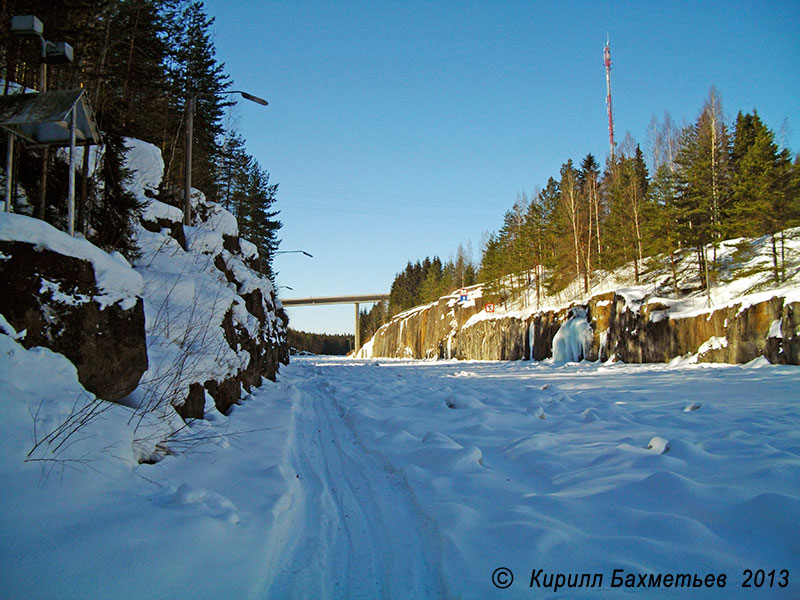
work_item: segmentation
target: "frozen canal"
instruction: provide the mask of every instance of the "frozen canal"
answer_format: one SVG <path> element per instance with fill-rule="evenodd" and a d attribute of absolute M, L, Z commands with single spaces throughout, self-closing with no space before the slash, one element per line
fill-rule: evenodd
<path fill-rule="evenodd" d="M 310 357 L 298 359 L 226 417 L 214 414 L 214 424 L 193 427 L 208 442 L 185 454 L 133 469 L 122 451 L 104 452 L 93 469 L 69 470 L 40 484 L 39 465 L 9 460 L 9 446 L 24 447 L 27 410 L 3 425 L 6 450 L 0 474 L 6 486 L 0 574 L 4 597 L 123 598 L 129 597 L 256 598 L 601 598 L 622 597 L 798 598 L 800 588 L 800 369 L 755 363 L 747 366 L 551 364 L 466 362 L 368 361 Z M 103 431 L 124 427 L 111 415 Z"/>

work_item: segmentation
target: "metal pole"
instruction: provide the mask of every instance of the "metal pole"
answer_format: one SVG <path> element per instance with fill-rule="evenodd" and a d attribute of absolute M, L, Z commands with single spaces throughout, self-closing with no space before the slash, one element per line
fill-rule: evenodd
<path fill-rule="evenodd" d="M 76 111 L 77 102 L 71 112 L 70 135 L 70 142 L 69 175 L 68 206 L 68 232 L 70 236 L 74 236 L 75 191 L 75 160 L 74 160 L 76 141 Z"/>
<path fill-rule="evenodd" d="M 361 347 L 360 338 L 360 329 L 359 322 L 360 318 L 359 311 L 360 307 L 359 303 L 355 303 L 355 344 L 354 349 L 356 353 Z"/>
<path fill-rule="evenodd" d="M 8 213 L 13 212 L 11 204 L 12 185 L 13 163 L 14 136 L 10 131 L 6 133 L 8 137 L 7 144 L 6 182 L 5 197 L 5 212 Z"/>
<path fill-rule="evenodd" d="M 49 148 L 45 145 L 42 149 L 39 197 L 38 217 L 43 220 L 45 219 L 46 208 L 47 172 L 49 160 Z M 46 50 L 46 42 L 43 37 L 40 37 L 41 47 L 40 72 L 40 92 L 46 92 L 47 88 L 47 73 Z"/>
<path fill-rule="evenodd" d="M 185 159 L 184 205 L 184 225 L 191 225 L 191 197 L 192 175 L 192 152 L 193 130 L 193 115 L 195 108 L 195 96 L 187 98 L 186 107 L 186 136 Z"/>

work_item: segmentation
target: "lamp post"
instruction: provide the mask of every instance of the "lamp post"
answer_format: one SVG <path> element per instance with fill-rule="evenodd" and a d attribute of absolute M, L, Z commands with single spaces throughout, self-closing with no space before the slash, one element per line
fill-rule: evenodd
<path fill-rule="evenodd" d="M 313 255 L 303 250 L 292 250 L 290 251 L 278 251 L 273 253 L 273 255 L 275 255 L 287 253 L 301 253 L 309 257 L 313 258 Z"/>
<path fill-rule="evenodd" d="M 195 94 L 187 98 L 186 105 L 187 122 L 186 127 L 185 168 L 184 193 L 183 204 L 184 202 L 184 225 L 191 225 L 191 195 L 192 173 L 192 153 L 193 131 L 193 118 L 196 107 L 196 102 L 198 98 L 212 98 L 218 95 L 239 94 L 245 99 L 264 106 L 268 105 L 267 101 L 261 98 L 240 90 L 207 93 Z"/>
<path fill-rule="evenodd" d="M 44 24 L 34 15 L 18 15 L 11 18 L 11 30 L 14 35 L 25 36 L 33 36 L 38 38 L 40 43 L 40 80 L 39 84 L 40 92 L 47 92 L 47 62 L 54 64 L 71 63 L 73 59 L 73 49 L 71 45 L 65 42 L 50 42 L 43 37 Z M 43 146 L 42 151 L 42 169 L 40 181 L 39 204 L 38 214 L 40 218 L 44 219 L 47 181 L 47 169 L 49 154 L 48 146 Z M 9 135 L 8 149 L 10 154 L 13 150 L 13 136 Z"/>

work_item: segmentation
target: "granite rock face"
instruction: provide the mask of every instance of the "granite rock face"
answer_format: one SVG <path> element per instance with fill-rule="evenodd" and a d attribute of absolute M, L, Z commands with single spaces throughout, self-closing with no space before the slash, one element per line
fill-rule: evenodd
<path fill-rule="evenodd" d="M 398 315 L 377 332 L 371 342 L 371 355 L 375 357 L 448 358 L 483 360 L 542 360 L 552 357 L 552 341 L 573 307 L 582 307 L 592 328 L 593 337 L 588 360 L 607 360 L 611 358 L 629 363 L 666 362 L 680 356 L 695 355 L 700 362 L 744 363 L 761 356 L 776 364 L 800 364 L 800 303 L 780 295 L 738 302 L 731 305 L 690 314 L 671 315 L 671 301 L 642 298 L 634 301 L 627 294 L 610 292 L 595 296 L 585 302 L 525 315 L 515 314 L 479 319 L 469 319 L 478 312 L 477 307 L 461 308 L 454 298 L 446 297 L 433 304 Z"/>

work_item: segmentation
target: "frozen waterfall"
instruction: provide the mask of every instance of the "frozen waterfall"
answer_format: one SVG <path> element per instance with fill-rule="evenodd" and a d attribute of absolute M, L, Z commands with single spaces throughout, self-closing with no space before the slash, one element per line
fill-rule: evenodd
<path fill-rule="evenodd" d="M 553 339 L 552 346 L 553 361 L 557 363 L 578 362 L 588 357 L 593 339 L 593 332 L 587 318 L 586 309 L 582 307 L 574 307 L 569 310 L 567 321 L 563 323 Z"/>

